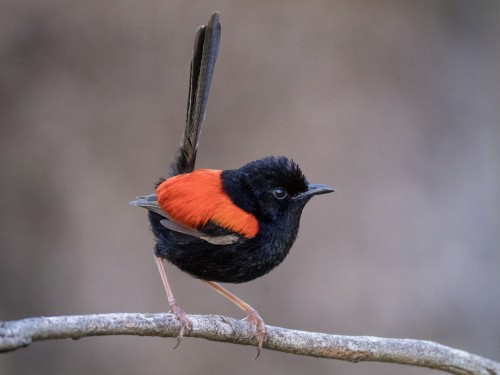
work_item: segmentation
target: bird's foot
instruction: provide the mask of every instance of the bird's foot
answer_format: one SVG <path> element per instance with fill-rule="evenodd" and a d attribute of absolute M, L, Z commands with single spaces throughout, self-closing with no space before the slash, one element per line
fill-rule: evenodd
<path fill-rule="evenodd" d="M 263 343 L 266 337 L 267 333 L 266 327 L 264 321 L 255 309 L 252 309 L 248 314 L 246 320 L 253 325 L 257 326 L 256 327 L 258 341 L 257 348 L 257 353 L 253 360 L 258 358 L 261 352 L 263 345 Z"/>
<path fill-rule="evenodd" d="M 170 312 L 174 314 L 179 320 L 181 324 L 181 328 L 180 329 L 177 338 L 176 336 L 177 342 L 177 344 L 170 350 L 173 350 L 177 348 L 180 344 L 184 335 L 185 328 L 186 329 L 191 330 L 192 328 L 192 322 L 186 313 L 174 302 L 170 304 Z"/>

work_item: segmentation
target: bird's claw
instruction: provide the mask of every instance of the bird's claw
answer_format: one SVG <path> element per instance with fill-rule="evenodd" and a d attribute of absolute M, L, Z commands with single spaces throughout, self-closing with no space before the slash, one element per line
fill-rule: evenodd
<path fill-rule="evenodd" d="M 176 338 L 177 339 L 177 343 L 176 344 L 171 350 L 175 350 L 180 344 L 184 335 L 185 328 L 186 329 L 191 330 L 192 328 L 192 322 L 188 316 L 176 303 L 172 303 L 170 306 L 170 312 L 174 314 L 178 319 L 180 321 L 181 325 L 179 332 Z"/>
<path fill-rule="evenodd" d="M 252 310 L 254 311 L 249 312 L 247 317 L 246 320 L 253 325 L 254 323 L 256 326 L 257 336 L 258 340 L 257 349 L 257 353 L 255 357 L 254 356 L 254 360 L 258 358 L 261 352 L 263 345 L 265 339 L 267 335 L 267 330 L 264 321 L 260 316 L 256 310 Z"/>

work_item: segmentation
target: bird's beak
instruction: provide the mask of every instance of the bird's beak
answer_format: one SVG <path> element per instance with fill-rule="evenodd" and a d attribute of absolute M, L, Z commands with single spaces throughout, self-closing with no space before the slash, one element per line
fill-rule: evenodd
<path fill-rule="evenodd" d="M 326 194 L 335 191 L 335 189 L 331 186 L 323 184 L 309 184 L 308 186 L 308 190 L 295 196 L 293 199 L 298 199 L 298 200 L 313 196 L 314 195 Z"/>

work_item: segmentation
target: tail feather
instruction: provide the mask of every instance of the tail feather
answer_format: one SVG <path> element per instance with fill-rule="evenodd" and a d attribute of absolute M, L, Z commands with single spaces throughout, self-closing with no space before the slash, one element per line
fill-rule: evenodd
<path fill-rule="evenodd" d="M 221 26 L 219 22 L 219 12 L 214 12 L 211 16 L 210 20 L 207 26 L 201 26 L 198 30 L 196 34 L 191 65 L 190 82 L 184 137 L 175 160 L 170 167 L 169 176 L 192 172 L 194 169 L 201 128 L 205 113 L 209 92 L 211 82 L 220 42 Z"/>

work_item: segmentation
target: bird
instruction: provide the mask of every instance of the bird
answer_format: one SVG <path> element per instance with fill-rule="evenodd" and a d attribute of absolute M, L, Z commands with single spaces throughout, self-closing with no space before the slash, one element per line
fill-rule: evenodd
<path fill-rule="evenodd" d="M 147 209 L 151 229 L 156 239 L 154 253 L 156 262 L 167 296 L 170 310 L 181 322 L 174 350 L 180 343 L 186 329 L 192 329 L 192 322 L 187 314 L 178 305 L 167 277 L 164 259 L 191 276 L 201 280 L 235 304 L 247 314 L 246 319 L 256 332 L 257 352 L 255 359 L 259 356 L 267 333 L 264 321 L 257 310 L 223 287 L 219 283 L 245 283 L 267 274 L 284 260 L 297 237 L 302 210 L 312 196 L 333 192 L 334 188 L 328 185 L 309 183 L 296 162 L 284 156 L 268 156 L 248 163 L 237 169 L 218 170 L 214 169 L 194 169 L 202 123 L 204 119 L 209 90 L 220 43 L 221 27 L 218 12 L 213 12 L 207 26 L 200 26 L 196 33 L 191 64 L 188 102 L 184 135 L 176 156 L 165 177 L 161 177 L 155 184 L 155 193 L 138 197 L 129 204 Z"/>

